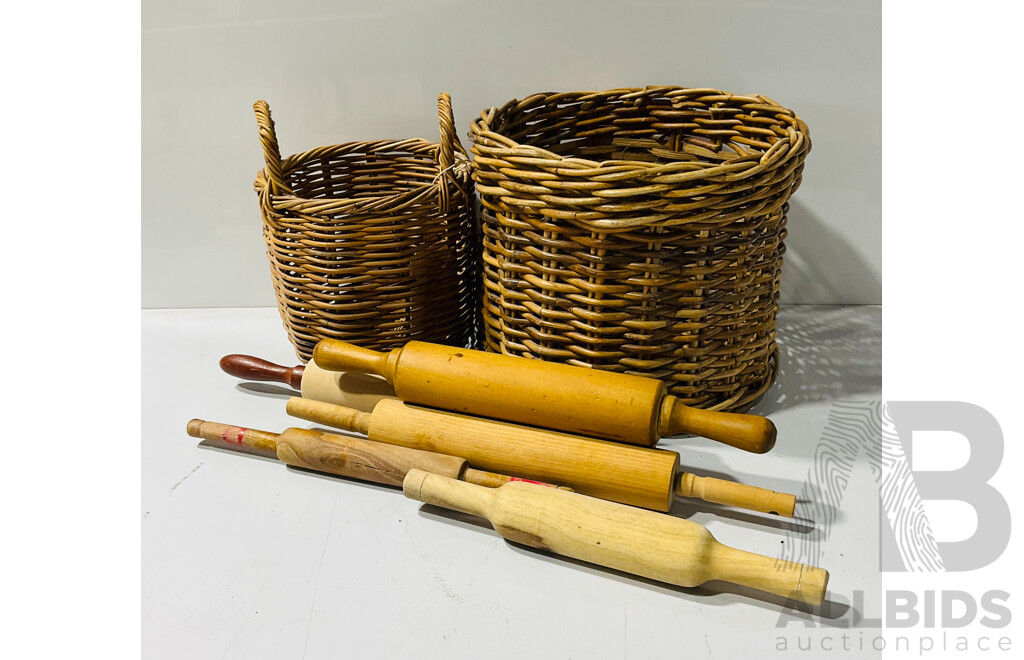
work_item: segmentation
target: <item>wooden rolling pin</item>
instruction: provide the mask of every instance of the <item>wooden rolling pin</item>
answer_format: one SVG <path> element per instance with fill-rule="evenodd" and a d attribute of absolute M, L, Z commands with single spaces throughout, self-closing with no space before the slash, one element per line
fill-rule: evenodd
<path fill-rule="evenodd" d="M 314 361 L 289 368 L 250 355 L 232 354 L 223 357 L 219 363 L 222 370 L 233 376 L 247 380 L 281 382 L 301 391 L 303 397 L 367 411 L 372 410 L 374 405 L 383 398 L 396 398 L 393 388 L 383 379 L 374 375 L 352 372 L 331 371 L 320 368 Z"/>
<path fill-rule="evenodd" d="M 279 460 L 289 465 L 331 474 L 384 484 L 399 486 L 410 469 L 417 468 L 482 486 L 493 487 L 518 479 L 512 477 L 471 468 L 465 459 L 449 455 L 372 442 L 364 439 L 289 427 L 282 434 L 194 419 L 187 423 L 187 435 L 216 442 L 247 447 L 260 453 L 276 455 Z"/>
<path fill-rule="evenodd" d="M 761 416 L 709 411 L 685 406 L 668 393 L 664 382 L 654 379 L 551 362 L 414 341 L 385 354 L 336 340 L 324 339 L 314 348 L 314 361 L 324 369 L 381 375 L 392 385 L 401 401 L 646 446 L 654 446 L 661 437 L 684 433 L 702 436 L 755 453 L 765 453 L 774 446 L 777 430 L 771 421 Z"/>
<path fill-rule="evenodd" d="M 460 456 L 479 468 L 567 486 L 578 492 L 600 498 L 660 511 L 669 511 L 675 495 L 758 511 L 793 516 L 796 496 L 717 479 L 679 472 L 679 456 L 676 452 L 625 445 L 553 431 L 425 408 L 390 399 L 380 400 L 371 413 L 293 396 L 286 404 L 289 415 L 321 424 L 365 434 L 372 441 Z"/>
<path fill-rule="evenodd" d="M 723 580 L 814 605 L 823 602 L 829 576 L 826 570 L 740 550 L 719 543 L 704 526 L 694 522 L 601 500 L 576 493 L 559 492 L 530 484 L 510 483 L 493 489 L 483 488 L 413 468 L 406 476 L 402 491 L 411 499 L 485 518 L 502 537 L 514 542 L 679 586 L 694 587 L 711 580 Z"/>

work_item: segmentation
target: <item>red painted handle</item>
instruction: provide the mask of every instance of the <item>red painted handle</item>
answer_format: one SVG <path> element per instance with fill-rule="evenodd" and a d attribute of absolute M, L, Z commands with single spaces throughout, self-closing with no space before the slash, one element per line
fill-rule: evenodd
<path fill-rule="evenodd" d="M 284 367 L 253 356 L 237 354 L 232 354 L 222 358 L 219 363 L 222 370 L 230 375 L 247 380 L 281 382 L 289 385 L 295 389 L 300 389 L 304 366 L 300 365 L 290 368 Z"/>

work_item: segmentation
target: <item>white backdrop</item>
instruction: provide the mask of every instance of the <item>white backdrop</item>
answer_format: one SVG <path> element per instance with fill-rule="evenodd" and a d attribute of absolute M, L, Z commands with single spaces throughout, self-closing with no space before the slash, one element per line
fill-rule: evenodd
<path fill-rule="evenodd" d="M 142 43 L 142 303 L 145 308 L 273 306 L 274 302 L 252 181 L 263 164 L 251 105 L 262 97 L 272 105 L 283 155 L 342 141 L 420 136 L 437 140 L 436 97 L 441 90 L 452 94 L 459 133 L 465 143 L 470 121 L 485 108 L 540 91 L 567 91 L 661 84 L 717 88 L 736 93 L 761 93 L 794 110 L 809 124 L 813 144 L 803 184 L 792 201 L 783 286 L 783 303 L 881 303 L 881 3 L 877 0 L 785 0 L 464 2 L 435 0 L 381 0 L 374 2 L 238 0 L 144 0 Z"/>

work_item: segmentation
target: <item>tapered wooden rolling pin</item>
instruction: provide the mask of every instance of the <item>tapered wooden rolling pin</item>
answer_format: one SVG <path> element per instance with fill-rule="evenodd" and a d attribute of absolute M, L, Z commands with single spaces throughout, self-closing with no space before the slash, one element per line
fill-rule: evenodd
<path fill-rule="evenodd" d="M 774 446 L 777 431 L 771 420 L 753 415 L 709 411 L 685 406 L 668 393 L 664 382 L 654 379 L 551 362 L 414 341 L 385 354 L 336 340 L 324 339 L 314 348 L 314 361 L 324 369 L 381 375 L 392 385 L 401 401 L 646 446 L 654 446 L 661 437 L 683 433 L 702 436 L 752 452 L 765 453 Z"/>
<path fill-rule="evenodd" d="M 411 405 L 391 399 L 379 401 L 371 413 L 293 396 L 286 404 L 289 415 L 321 424 L 365 434 L 372 441 L 460 456 L 476 467 L 566 486 L 587 495 L 659 511 L 669 511 L 675 494 L 762 512 L 793 516 L 796 496 L 718 479 L 697 476 L 679 471 L 679 456 L 677 452 L 624 445 L 575 435 Z"/>
<path fill-rule="evenodd" d="M 829 576 L 826 570 L 740 550 L 719 543 L 706 528 L 695 522 L 597 499 L 576 493 L 559 492 L 530 484 L 510 483 L 493 489 L 483 488 L 420 470 L 409 470 L 403 485 L 404 494 L 411 499 L 485 518 L 504 539 L 678 586 L 695 587 L 711 580 L 723 580 L 814 605 L 823 602 Z"/>
<path fill-rule="evenodd" d="M 281 382 L 301 391 L 303 397 L 351 407 L 366 411 L 372 410 L 373 406 L 383 398 L 396 398 L 393 388 L 383 379 L 374 375 L 352 372 L 333 371 L 322 369 L 313 360 L 305 365 L 286 367 L 250 355 L 232 354 L 223 357 L 219 363 L 222 370 L 233 376 L 247 380 Z"/>
<path fill-rule="evenodd" d="M 466 459 L 443 454 L 378 443 L 363 439 L 290 427 L 280 434 L 196 419 L 187 423 L 187 435 L 211 441 L 246 447 L 265 454 L 272 454 L 285 464 L 341 476 L 396 486 L 401 485 L 408 470 L 417 468 L 482 486 L 494 487 L 516 479 L 508 476 L 470 468 Z"/>

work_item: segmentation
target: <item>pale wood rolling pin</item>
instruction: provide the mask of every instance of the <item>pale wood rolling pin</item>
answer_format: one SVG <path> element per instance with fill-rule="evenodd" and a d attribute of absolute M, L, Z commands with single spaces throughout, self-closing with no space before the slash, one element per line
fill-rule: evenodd
<path fill-rule="evenodd" d="M 230 375 L 247 380 L 280 382 L 300 391 L 303 397 L 351 407 L 366 411 L 372 410 L 374 405 L 383 398 L 396 398 L 393 388 L 382 378 L 369 374 L 324 370 L 313 361 L 305 365 L 286 367 L 250 355 L 232 354 L 223 357 L 219 363 L 222 370 Z"/>
<path fill-rule="evenodd" d="M 576 493 L 561 492 L 523 483 L 509 483 L 493 489 L 483 488 L 420 470 L 409 470 L 403 485 L 404 494 L 411 499 L 485 518 L 504 539 L 678 586 L 695 587 L 711 580 L 723 580 L 814 605 L 824 601 L 829 575 L 826 570 L 740 550 L 719 543 L 704 526 L 691 521 L 593 498 Z"/>
<path fill-rule="evenodd" d="M 771 420 L 754 415 L 708 411 L 682 405 L 660 380 L 551 362 L 414 341 L 385 354 L 336 340 L 324 339 L 314 348 L 314 361 L 324 369 L 381 375 L 392 385 L 401 401 L 645 446 L 654 446 L 661 437 L 684 433 L 698 435 L 755 453 L 765 453 L 774 446 L 777 431 Z"/>
<path fill-rule="evenodd" d="M 286 403 L 289 415 L 321 424 L 365 434 L 372 441 L 460 456 L 476 467 L 567 486 L 580 493 L 659 511 L 669 511 L 675 495 L 768 513 L 793 516 L 796 499 L 794 495 L 681 472 L 677 452 L 625 445 L 553 431 L 425 408 L 390 399 L 379 401 L 371 413 L 294 396 Z"/>
<path fill-rule="evenodd" d="M 368 440 L 290 427 L 280 434 L 248 428 L 194 419 L 187 423 L 187 435 L 211 441 L 245 447 L 263 454 L 274 455 L 285 464 L 331 474 L 400 487 L 409 469 L 417 468 L 482 486 L 493 487 L 518 479 L 513 477 L 475 469 L 469 466 L 465 458 L 373 442 Z"/>

